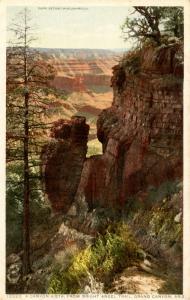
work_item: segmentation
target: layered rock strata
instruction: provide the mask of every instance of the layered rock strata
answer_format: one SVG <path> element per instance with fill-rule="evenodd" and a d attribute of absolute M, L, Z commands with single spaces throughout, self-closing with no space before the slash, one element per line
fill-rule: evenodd
<path fill-rule="evenodd" d="M 97 135 L 99 140 L 103 146 L 103 155 L 87 159 L 84 165 L 81 178 L 76 197 L 83 195 L 90 207 L 98 206 L 107 207 L 115 207 L 124 205 L 129 197 L 140 191 L 145 191 L 148 186 L 159 186 L 161 183 L 182 177 L 183 167 L 182 168 L 183 126 L 183 56 L 181 43 L 177 43 L 155 49 L 150 47 L 125 59 L 118 65 L 113 68 L 112 84 L 114 92 L 114 97 L 112 106 L 108 109 L 102 111 L 97 122 Z"/>
<path fill-rule="evenodd" d="M 113 68 L 112 84 L 114 93 L 114 99 L 111 107 L 102 111 L 97 122 L 97 136 L 103 147 L 103 155 L 93 156 L 85 160 L 88 128 L 83 119 L 79 121 L 80 129 L 75 125 L 76 119 L 64 124 L 56 137 L 58 139 L 53 145 L 49 145 L 50 158 L 47 162 L 45 172 L 47 193 L 54 209 L 66 211 L 73 200 L 84 199 L 90 208 L 99 207 L 121 207 L 127 202 L 128 198 L 139 192 L 144 192 L 149 186 L 158 186 L 164 182 L 182 177 L 183 127 L 183 46 L 180 41 L 157 48 L 149 47 L 138 52 L 129 53 L 118 65 Z M 59 166 L 53 167 L 57 160 Z M 74 142 L 76 137 L 78 143 Z"/>

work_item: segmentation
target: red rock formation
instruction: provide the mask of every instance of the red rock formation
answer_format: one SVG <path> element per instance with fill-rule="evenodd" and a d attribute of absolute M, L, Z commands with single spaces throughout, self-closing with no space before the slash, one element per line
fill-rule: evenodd
<path fill-rule="evenodd" d="M 73 76 L 55 76 L 54 80 L 51 82 L 51 86 L 60 89 L 62 89 L 69 92 L 74 91 L 79 92 L 86 91 L 92 86 L 97 86 L 97 87 L 101 86 L 105 86 L 109 87 L 111 78 L 111 75 L 93 74 L 82 74 L 78 75 L 76 74 Z"/>
<path fill-rule="evenodd" d="M 79 92 L 86 91 L 92 87 L 97 86 L 109 87 L 112 74 L 112 67 L 116 62 L 116 52 L 107 50 L 102 51 L 100 50 L 90 50 L 85 49 L 80 51 L 75 49 L 74 53 L 70 48 L 70 53 L 66 53 L 64 49 L 61 49 L 59 53 L 55 50 L 51 49 L 44 57 L 45 60 L 55 68 L 56 74 L 54 79 L 51 83 L 51 86 L 70 92 L 74 91 Z"/>
<path fill-rule="evenodd" d="M 179 42 L 171 45 L 154 49 L 148 48 L 125 59 L 118 65 L 114 67 L 112 82 L 114 97 L 112 106 L 108 109 L 102 111 L 97 122 L 97 135 L 99 140 L 103 145 L 103 155 L 91 157 L 85 161 L 88 127 L 83 119 L 75 119 L 70 122 L 64 122 L 60 125 L 56 123 L 53 136 L 59 140 L 49 145 L 45 152 L 47 157 L 45 172 L 46 180 L 46 190 L 54 210 L 67 211 L 73 200 L 85 199 L 91 209 L 97 206 L 106 207 L 120 207 L 127 201 L 128 197 L 141 191 L 145 192 L 149 185 L 158 186 L 165 181 L 171 180 L 182 177 L 182 152 L 183 124 L 182 120 L 183 114 L 183 58 L 182 53 L 183 47 Z"/>
<path fill-rule="evenodd" d="M 146 190 L 149 185 L 157 186 L 166 181 L 182 177 L 182 151 L 183 123 L 182 119 L 183 109 L 183 69 L 182 45 L 178 43 L 171 45 L 154 49 L 150 48 L 142 51 L 139 55 L 139 61 L 138 72 L 133 73 L 133 68 L 124 61 L 120 64 L 114 67 L 114 74 L 112 79 L 112 83 L 114 91 L 114 98 L 112 107 L 103 111 L 100 115 L 97 124 L 97 132 L 98 138 L 103 145 L 104 154 L 102 156 L 92 157 L 86 160 L 82 173 L 81 181 L 77 193 L 76 198 L 83 195 L 91 208 L 97 205 L 105 207 L 115 207 L 126 202 L 128 197 L 142 190 Z"/>
<path fill-rule="evenodd" d="M 53 81 L 52 80 L 51 86 L 59 89 L 64 89 L 66 91 L 75 91 L 79 92 L 87 90 L 86 89 L 84 82 L 84 80 L 82 76 L 75 76 L 71 77 L 63 76 L 56 76 Z"/>
<path fill-rule="evenodd" d="M 80 179 L 84 161 L 86 156 L 89 127 L 85 122 L 85 118 L 76 116 L 71 119 L 71 121 L 60 120 L 55 123 L 51 133 L 53 139 L 52 142 L 45 146 L 42 153 L 42 158 L 43 166 L 42 171 L 46 181 L 44 183 L 46 192 L 51 203 L 53 211 L 58 212 L 67 212 L 71 204 L 74 200 L 74 198 Z"/>

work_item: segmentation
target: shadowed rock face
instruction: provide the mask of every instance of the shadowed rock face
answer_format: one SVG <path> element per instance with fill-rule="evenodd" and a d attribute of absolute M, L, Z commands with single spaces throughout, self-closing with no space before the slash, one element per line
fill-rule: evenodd
<path fill-rule="evenodd" d="M 84 117 L 73 117 L 70 121 L 60 120 L 55 123 L 51 133 L 52 138 L 52 142 L 45 146 L 42 153 L 42 159 L 44 167 L 42 171 L 45 178 L 44 185 L 45 183 L 45 190 L 51 203 L 53 211 L 66 213 L 74 199 L 74 197 L 79 183 L 84 161 L 86 157 L 89 126 L 85 123 L 86 121 Z"/>
<path fill-rule="evenodd" d="M 91 209 L 97 206 L 104 207 L 120 207 L 126 203 L 129 196 L 144 191 L 150 186 L 158 186 L 165 181 L 182 178 L 182 172 L 183 104 L 183 48 L 180 42 L 174 44 L 154 49 L 148 48 L 142 51 L 135 63 L 135 73 L 132 65 L 126 60 L 113 68 L 112 84 L 114 93 L 113 103 L 111 107 L 102 111 L 97 122 L 97 135 L 99 140 L 103 145 L 103 155 L 91 157 L 85 160 L 88 128 L 83 118 L 75 118 L 70 121 L 55 124 L 52 136 L 57 139 L 44 150 L 46 159 L 45 176 L 46 190 L 54 210 L 67 211 L 73 200 L 85 199 Z"/>
<path fill-rule="evenodd" d="M 114 92 L 114 98 L 112 106 L 101 113 L 97 122 L 97 135 L 99 140 L 103 145 L 103 155 L 89 158 L 85 162 L 76 198 L 83 195 L 88 203 L 90 207 L 98 206 L 109 207 L 114 207 L 121 206 L 126 202 L 128 197 L 146 189 L 149 185 L 157 186 L 166 181 L 181 178 L 183 170 L 182 154 L 183 120 L 183 64 L 182 45 L 178 43 L 171 45 L 155 49 L 149 48 L 140 53 L 138 71 L 134 74 L 126 61 L 114 67 L 113 70 L 112 84 Z"/>

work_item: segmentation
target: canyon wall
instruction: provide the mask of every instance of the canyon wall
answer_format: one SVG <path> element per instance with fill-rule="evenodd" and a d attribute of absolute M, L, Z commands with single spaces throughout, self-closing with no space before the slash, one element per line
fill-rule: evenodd
<path fill-rule="evenodd" d="M 54 67 L 56 74 L 54 80 L 52 80 L 51 85 L 53 87 L 64 90 L 68 92 L 80 92 L 84 91 L 91 90 L 91 87 L 109 87 L 112 74 L 112 68 L 115 64 L 117 60 L 123 53 L 109 50 L 93 49 L 42 49 L 42 57 L 50 64 Z"/>
<path fill-rule="evenodd" d="M 99 140 L 103 146 L 103 155 L 93 156 L 85 160 L 84 156 L 79 169 L 77 183 L 69 203 L 78 199 L 85 199 L 91 209 L 97 206 L 106 207 L 122 207 L 128 200 L 128 198 L 138 193 L 146 194 L 146 190 L 151 186 L 157 186 L 166 181 L 182 178 L 183 168 L 183 91 L 183 45 L 178 41 L 173 43 L 156 48 L 148 47 L 145 49 L 127 54 L 119 64 L 113 68 L 112 86 L 114 93 L 113 103 L 111 107 L 101 112 L 97 122 L 97 135 Z M 74 161 L 66 159 L 66 165 L 64 165 L 64 154 L 63 154 L 62 168 L 70 168 Z M 46 179 L 47 192 L 52 183 Z M 68 184 L 72 184 L 72 175 L 67 178 Z M 54 192 L 56 195 L 56 187 L 50 187 Z M 76 170 L 70 171 L 74 176 Z"/>
<path fill-rule="evenodd" d="M 99 87 L 103 86 L 104 87 L 108 87 L 111 77 L 111 75 L 101 74 L 76 74 L 72 76 L 55 76 L 54 80 L 51 82 L 51 86 L 56 88 L 58 89 L 62 89 L 68 92 L 72 91 L 79 92 L 86 91 L 92 87 L 90 86 L 95 86 Z"/>

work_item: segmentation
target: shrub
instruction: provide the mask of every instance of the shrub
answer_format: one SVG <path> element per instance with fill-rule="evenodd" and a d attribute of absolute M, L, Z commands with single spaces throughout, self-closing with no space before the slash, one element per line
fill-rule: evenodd
<path fill-rule="evenodd" d="M 165 197 L 169 199 L 173 194 L 177 193 L 180 189 L 178 186 L 178 181 L 166 181 L 157 188 L 158 187 L 151 187 L 150 186 L 148 195 L 147 200 L 147 202 L 150 203 L 155 204 L 153 203 L 158 202 L 165 198 Z"/>
<path fill-rule="evenodd" d="M 76 279 L 76 281 L 81 278 L 86 276 L 88 271 L 91 260 L 92 252 L 90 247 L 88 247 L 88 248 L 82 251 L 75 257 L 71 266 L 68 271 L 71 276 Z"/>
<path fill-rule="evenodd" d="M 123 67 L 127 70 L 129 74 L 134 74 L 132 75 L 139 73 L 140 69 L 141 61 L 141 49 L 137 48 L 132 51 L 127 52 L 123 57 L 121 63 Z"/>
<path fill-rule="evenodd" d="M 57 271 L 53 273 L 49 283 L 48 293 L 76 293 L 82 291 L 88 280 L 90 274 L 99 281 L 107 282 L 108 278 L 110 280 L 114 273 L 120 271 L 125 267 L 131 265 L 133 261 L 137 259 L 138 247 L 132 235 L 131 234 L 127 225 L 119 223 L 119 224 L 111 226 L 104 236 L 100 235 L 99 236 L 96 241 L 95 244 L 82 251 L 76 256 L 75 256 L 71 265 L 65 272 Z"/>
<path fill-rule="evenodd" d="M 75 257 L 71 265 L 66 271 L 62 272 L 61 270 L 61 266 L 59 266 L 59 268 L 54 270 L 51 276 L 48 289 L 48 293 L 51 294 L 61 294 L 76 293 L 80 291 L 80 287 L 82 283 L 86 278 L 88 274 L 88 271 L 90 262 L 91 254 L 91 250 L 89 246 L 88 248 L 82 251 L 77 255 Z"/>
<path fill-rule="evenodd" d="M 76 293 L 77 291 L 77 283 L 74 277 L 73 279 L 72 276 L 68 273 L 70 272 L 61 272 L 61 270 L 54 270 L 51 276 L 48 289 L 48 294 L 61 294 Z"/>

